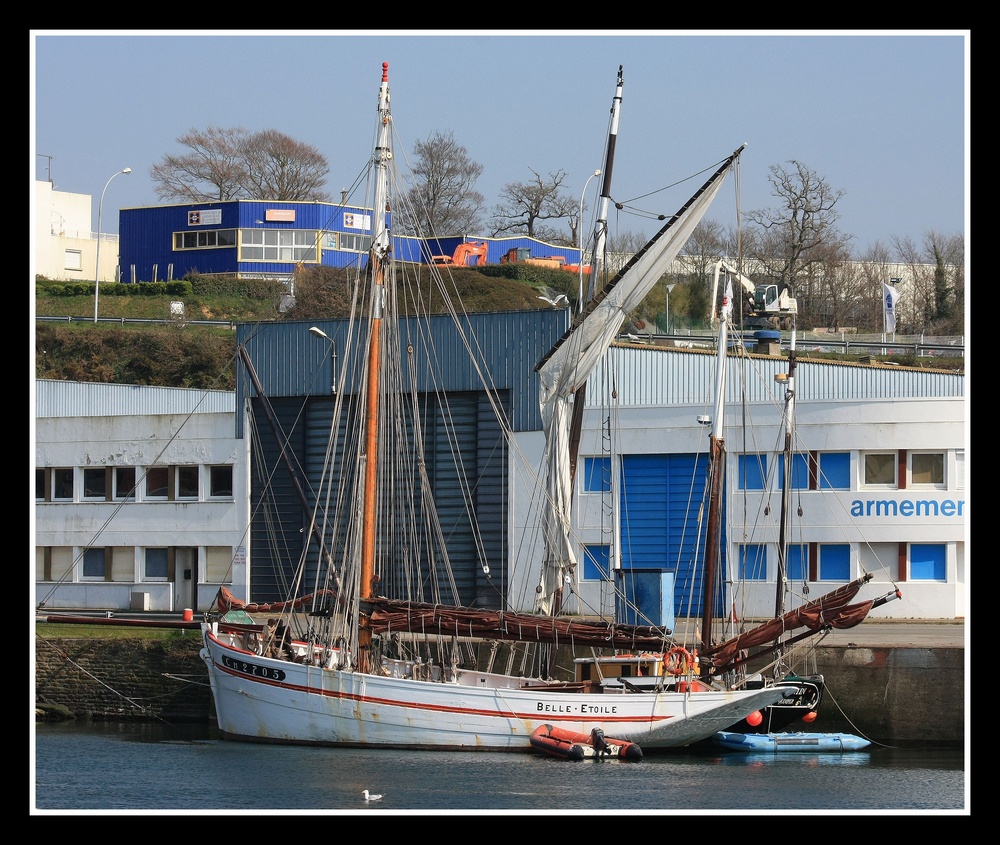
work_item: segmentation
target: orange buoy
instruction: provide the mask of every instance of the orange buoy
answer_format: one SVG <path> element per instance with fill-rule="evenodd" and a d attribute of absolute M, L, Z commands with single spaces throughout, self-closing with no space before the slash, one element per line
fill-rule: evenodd
<path fill-rule="evenodd" d="M 745 718 L 747 722 L 751 727 L 756 727 L 760 725 L 763 719 L 763 717 L 760 711 L 755 711 L 751 713 Z"/>
<path fill-rule="evenodd" d="M 810 723 L 816 720 L 817 716 L 818 715 L 816 711 L 811 711 L 802 716 L 802 720 L 805 722 Z"/>

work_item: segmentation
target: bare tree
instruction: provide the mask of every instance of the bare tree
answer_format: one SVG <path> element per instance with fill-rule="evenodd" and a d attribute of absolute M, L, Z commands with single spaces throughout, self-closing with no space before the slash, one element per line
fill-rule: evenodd
<path fill-rule="evenodd" d="M 193 130 L 176 140 L 190 151 L 182 155 L 165 155 L 162 161 L 149 169 L 154 189 L 160 199 L 198 202 L 203 201 L 245 199 L 267 199 L 293 201 L 316 201 L 329 199 L 320 189 L 328 171 L 327 161 L 316 149 L 273 130 L 252 133 L 241 127 L 228 129 L 210 127 L 205 131 Z"/>
<path fill-rule="evenodd" d="M 549 174 L 547 182 L 535 171 L 531 169 L 534 179 L 528 182 L 506 184 L 501 191 L 501 201 L 495 206 L 491 223 L 492 235 L 522 233 L 528 236 L 553 241 L 566 240 L 566 235 L 543 225 L 538 221 L 559 220 L 579 215 L 577 200 L 561 191 L 568 174 L 562 170 Z"/>
<path fill-rule="evenodd" d="M 196 202 L 218 200 L 226 201 L 246 197 L 245 186 L 246 173 L 244 147 L 249 132 L 242 128 L 223 129 L 218 127 L 211 127 L 203 131 L 193 129 L 175 140 L 190 151 L 182 155 L 165 155 L 161 162 L 151 167 L 150 177 L 157 195 L 160 199 Z"/>
<path fill-rule="evenodd" d="M 791 160 L 791 170 L 775 165 L 770 166 L 772 194 L 780 200 L 779 208 L 754 210 L 746 215 L 757 231 L 750 230 L 746 233 L 753 238 L 752 254 L 762 262 L 771 278 L 781 286 L 787 286 L 794 295 L 801 276 L 811 263 L 822 261 L 820 247 L 829 246 L 834 242 L 847 243 L 851 238 L 835 229 L 839 216 L 834 207 L 845 192 L 833 189 L 817 173 L 798 161 Z"/>
<path fill-rule="evenodd" d="M 251 198 L 291 201 L 329 201 L 329 195 L 322 190 L 329 168 L 326 158 L 313 146 L 303 143 L 275 130 L 264 130 L 247 137 L 244 146 L 244 158 L 246 167 L 245 188 Z"/>
<path fill-rule="evenodd" d="M 484 166 L 469 157 L 467 149 L 456 142 L 452 133 L 435 132 L 413 146 L 416 163 L 412 170 L 415 184 L 409 189 L 406 202 L 397 210 L 396 224 L 404 234 L 463 235 L 477 232 L 483 228 L 481 213 L 486 198 L 474 188 Z"/>

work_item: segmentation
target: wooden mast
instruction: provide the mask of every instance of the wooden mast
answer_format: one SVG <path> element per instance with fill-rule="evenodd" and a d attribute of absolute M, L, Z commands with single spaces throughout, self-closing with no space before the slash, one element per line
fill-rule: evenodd
<path fill-rule="evenodd" d="M 362 540 L 360 578 L 360 596 L 363 601 L 375 595 L 375 525 L 377 492 L 380 344 L 386 296 L 385 285 L 385 269 L 391 254 L 391 243 L 386 219 L 388 211 L 388 163 L 391 158 L 390 144 L 391 118 L 389 105 L 388 62 L 383 62 L 378 108 L 379 114 L 378 140 L 373 154 L 373 164 L 376 169 L 373 208 L 373 232 L 368 265 L 371 283 L 371 300 L 372 316 L 368 355 L 365 450 L 364 454 L 365 470 L 362 517 Z M 372 635 L 369 614 L 362 612 L 359 616 L 358 645 L 358 667 L 361 672 L 371 672 L 370 653 Z"/>
<path fill-rule="evenodd" d="M 700 648 L 704 652 L 712 643 L 711 632 L 717 570 L 723 484 L 726 468 L 726 451 L 724 439 L 724 415 L 725 403 L 728 331 L 728 323 L 732 306 L 729 288 L 727 286 L 719 322 L 715 408 L 712 422 L 713 428 L 709 443 L 709 465 L 708 476 L 709 502 L 703 570 L 703 590 L 702 623 Z"/>

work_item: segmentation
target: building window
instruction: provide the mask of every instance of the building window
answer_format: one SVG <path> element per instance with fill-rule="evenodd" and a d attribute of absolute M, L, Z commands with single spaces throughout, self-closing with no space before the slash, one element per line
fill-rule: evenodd
<path fill-rule="evenodd" d="M 910 466 L 910 481 L 912 485 L 917 486 L 944 488 L 945 484 L 945 456 L 943 452 L 915 452 L 908 455 Z"/>
<path fill-rule="evenodd" d="M 136 478 L 136 471 L 134 467 L 115 467 L 113 477 L 114 491 L 113 495 L 116 500 L 134 500 L 135 496 Z"/>
<path fill-rule="evenodd" d="M 897 486 L 896 465 L 896 454 L 892 452 L 886 453 L 864 453 L 863 458 L 863 481 L 866 486 L 893 487 Z"/>
<path fill-rule="evenodd" d="M 372 237 L 367 235 L 348 233 L 338 233 L 338 248 L 342 251 L 348 251 L 362 253 L 366 253 L 370 249 L 372 241 Z"/>
<path fill-rule="evenodd" d="M 168 548 L 146 548 L 144 554 L 143 580 L 150 581 L 167 581 L 169 570 Z"/>
<path fill-rule="evenodd" d="M 611 492 L 611 457 L 585 457 L 584 462 L 584 492 L 593 493 L 600 493 Z"/>
<path fill-rule="evenodd" d="M 767 573 L 766 547 L 762 544 L 748 544 L 739 546 L 739 576 L 742 581 L 766 581 Z"/>
<path fill-rule="evenodd" d="M 795 453 L 792 457 L 792 466 L 791 489 L 808 489 L 808 481 L 809 477 L 808 464 L 808 455 L 804 453 Z M 784 485 L 784 472 L 785 454 L 778 455 L 778 464 L 779 480 L 778 485 L 779 489 L 783 489 Z"/>
<path fill-rule="evenodd" d="M 72 271 L 80 271 L 83 269 L 82 260 L 82 250 L 66 249 L 64 252 L 64 269 Z"/>
<path fill-rule="evenodd" d="M 850 453 L 844 452 L 821 452 L 818 458 L 819 476 L 819 490 L 832 489 L 847 490 L 851 489 L 850 460 Z"/>
<path fill-rule="evenodd" d="M 808 546 L 801 544 L 796 544 L 788 546 L 786 560 L 786 579 L 790 581 L 807 581 L 809 577 L 808 564 Z"/>
<path fill-rule="evenodd" d="M 106 561 L 104 548 L 89 548 L 84 551 L 83 564 L 83 578 L 89 580 L 105 580 L 106 576 Z"/>
<path fill-rule="evenodd" d="M 214 498 L 233 498 L 233 467 L 228 465 L 209 466 L 210 486 L 210 496 Z"/>
<path fill-rule="evenodd" d="M 915 581 L 920 580 L 946 582 L 946 549 L 944 544 L 909 544 L 909 580 Z"/>
<path fill-rule="evenodd" d="M 36 467 L 35 472 L 35 489 L 34 493 L 36 501 L 45 501 L 46 499 L 45 481 L 46 477 L 46 469 L 41 467 Z"/>
<path fill-rule="evenodd" d="M 819 579 L 826 581 L 850 581 L 850 544 L 821 544 L 819 548 Z"/>
<path fill-rule="evenodd" d="M 320 240 L 315 230 L 242 229 L 239 260 L 244 261 L 296 262 L 319 263 L 319 246 Z"/>
<path fill-rule="evenodd" d="M 168 479 L 169 475 L 167 467 L 156 466 L 158 467 L 150 467 L 146 470 L 145 481 L 145 488 L 144 499 L 166 499 L 168 494 Z"/>
<path fill-rule="evenodd" d="M 219 230 L 205 230 L 174 232 L 174 250 L 186 250 L 235 246 L 236 242 L 235 229 L 221 229 Z"/>
<path fill-rule="evenodd" d="M 52 496 L 53 500 L 66 501 L 72 501 L 74 498 L 74 472 L 73 468 L 53 468 L 52 473 L 53 484 L 52 491 Z"/>
<path fill-rule="evenodd" d="M 199 495 L 199 466 L 179 466 L 176 470 L 176 482 L 177 486 L 176 495 L 176 499 L 197 499 Z"/>
<path fill-rule="evenodd" d="M 965 449 L 957 450 L 955 454 L 955 489 L 960 490 L 965 490 Z"/>
<path fill-rule="evenodd" d="M 764 481 L 766 474 L 767 457 L 763 454 L 749 454 L 738 456 L 738 486 L 740 490 L 765 490 Z"/>
<path fill-rule="evenodd" d="M 104 467 L 97 468 L 83 468 L 83 481 L 84 485 L 83 498 L 89 500 L 99 500 L 103 501 L 107 500 L 107 473 Z"/>
<path fill-rule="evenodd" d="M 608 580 L 610 576 L 610 545 L 586 545 L 583 549 L 583 566 L 582 579 L 587 580 Z"/>

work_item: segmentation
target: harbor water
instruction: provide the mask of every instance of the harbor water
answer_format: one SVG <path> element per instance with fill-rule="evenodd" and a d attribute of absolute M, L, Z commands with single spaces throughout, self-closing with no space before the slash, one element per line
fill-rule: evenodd
<path fill-rule="evenodd" d="M 161 723 L 60 722 L 35 724 L 32 739 L 32 815 L 143 813 L 193 815 L 233 811 L 248 814 L 386 813 L 391 814 L 559 814 L 593 810 L 638 814 L 824 814 L 970 815 L 968 753 L 962 749 L 869 748 L 855 752 L 759 754 L 705 749 L 646 754 L 641 761 L 595 760 L 571 761 L 548 757 L 536 752 L 514 753 L 368 750 L 267 745 L 220 740 L 213 725 L 172 726 Z M 384 797 L 366 803 L 364 789 Z"/>

